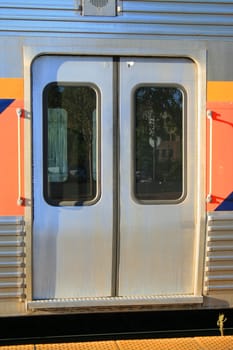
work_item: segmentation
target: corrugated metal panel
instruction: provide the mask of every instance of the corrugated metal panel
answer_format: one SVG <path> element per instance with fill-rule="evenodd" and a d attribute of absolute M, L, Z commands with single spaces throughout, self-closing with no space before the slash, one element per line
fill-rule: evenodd
<path fill-rule="evenodd" d="M 13 0 L 9 1 L 1 1 L 0 10 L 0 31 L 9 32 L 15 31 L 31 33 L 57 33 L 67 35 L 81 33 L 126 34 L 174 35 L 181 36 L 223 36 L 228 37 L 233 35 L 233 1 L 228 0 L 222 1 L 202 1 L 197 0 L 185 1 L 181 0 L 177 1 L 119 1 L 118 4 L 119 11 L 117 16 L 113 17 L 89 16 L 82 16 L 78 9 L 80 4 L 79 0 L 50 0 L 32 1 Z"/>
<path fill-rule="evenodd" d="M 24 222 L 22 217 L 0 217 L 0 299 L 24 298 L 25 282 L 24 284 L 25 276 L 24 272 L 25 246 L 24 239 L 25 235 L 24 226 Z"/>
<path fill-rule="evenodd" d="M 206 260 L 205 283 L 205 293 L 208 294 L 214 291 L 233 291 L 233 216 L 231 212 L 224 212 L 219 213 L 213 212 L 208 214 L 207 227 L 207 237 Z"/>

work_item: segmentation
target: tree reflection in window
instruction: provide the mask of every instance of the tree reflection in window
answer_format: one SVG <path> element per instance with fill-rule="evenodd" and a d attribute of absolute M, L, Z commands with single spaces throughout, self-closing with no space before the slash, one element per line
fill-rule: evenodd
<path fill-rule="evenodd" d="M 51 83 L 45 88 L 43 97 L 44 99 L 44 196 L 49 203 L 55 205 L 80 205 L 94 200 L 97 195 L 96 153 L 96 123 L 96 116 L 97 94 L 94 88 L 89 86 L 78 86 L 62 85 L 55 83 Z"/>
<path fill-rule="evenodd" d="M 183 194 L 183 166 L 184 168 L 183 143 L 183 110 L 184 101 L 183 92 L 178 87 L 158 86 L 141 86 L 135 92 L 135 174 L 134 187 L 135 197 L 140 200 L 177 200 L 181 198 Z"/>

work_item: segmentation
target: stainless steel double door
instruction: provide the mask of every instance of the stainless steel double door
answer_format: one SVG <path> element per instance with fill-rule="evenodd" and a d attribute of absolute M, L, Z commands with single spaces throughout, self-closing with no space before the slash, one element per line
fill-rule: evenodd
<path fill-rule="evenodd" d="M 194 63 L 188 59 L 134 58 L 42 56 L 35 60 L 32 67 L 33 117 L 33 299 L 123 297 L 185 295 L 193 295 L 195 291 L 195 278 L 198 254 L 196 238 L 197 226 L 195 218 L 197 182 L 196 131 L 197 127 L 195 106 L 196 92 Z"/>

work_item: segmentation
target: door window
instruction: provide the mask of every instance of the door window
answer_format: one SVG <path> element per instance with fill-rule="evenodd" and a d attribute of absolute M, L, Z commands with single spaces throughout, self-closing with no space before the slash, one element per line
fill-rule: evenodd
<path fill-rule="evenodd" d="M 96 114 L 98 96 L 96 89 L 91 86 L 75 86 L 64 84 L 50 83 L 45 89 L 43 94 L 44 110 L 44 196 L 47 202 L 54 205 L 80 205 L 93 203 L 97 197 L 98 188 L 97 183 L 97 159 L 96 155 L 97 149 L 97 112 Z"/>
<path fill-rule="evenodd" d="M 183 120 L 184 108 L 184 93 L 180 88 L 169 86 L 158 86 L 141 86 L 137 88 L 134 95 L 135 109 L 135 127 L 134 131 L 135 145 L 135 166 L 134 187 L 135 197 L 139 200 L 176 201 L 183 197 L 184 191 L 184 147 L 183 134 L 184 124 Z"/>

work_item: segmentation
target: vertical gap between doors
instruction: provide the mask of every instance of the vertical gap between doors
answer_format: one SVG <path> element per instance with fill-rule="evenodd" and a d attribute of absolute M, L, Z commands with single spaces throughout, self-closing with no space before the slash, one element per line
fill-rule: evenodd
<path fill-rule="evenodd" d="M 120 182 L 120 174 L 119 163 L 120 151 L 119 153 L 120 146 L 119 123 L 119 57 L 113 57 L 113 120 L 113 181 L 113 232 L 112 255 L 113 259 L 112 264 L 112 297 L 117 296 L 119 287 L 118 285 L 119 267 L 119 257 L 120 235 L 120 211 L 119 204 Z"/>

